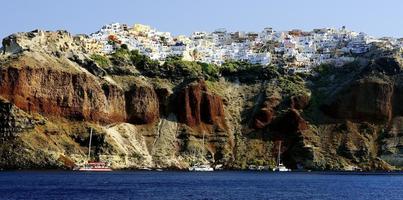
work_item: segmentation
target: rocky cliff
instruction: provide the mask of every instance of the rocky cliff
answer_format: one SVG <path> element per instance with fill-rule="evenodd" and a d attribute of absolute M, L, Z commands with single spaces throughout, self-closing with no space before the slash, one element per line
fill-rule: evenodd
<path fill-rule="evenodd" d="M 354 62 L 339 68 L 328 66 L 327 70 L 318 71 L 310 75 L 292 75 L 275 66 L 223 71 L 213 75 L 208 65 L 171 60 L 164 63 L 157 63 L 124 49 L 112 55 L 91 55 L 75 37 L 64 31 L 52 32 L 35 31 L 11 35 L 3 40 L 4 55 L 0 56 L 0 168 L 8 169 L 57 168 L 69 168 L 86 160 L 89 131 L 94 129 L 92 159 L 106 161 L 117 169 L 150 167 L 183 169 L 196 162 L 208 162 L 238 169 L 253 165 L 275 166 L 278 142 L 282 141 L 281 156 L 286 166 L 294 168 L 337 170 L 350 170 L 358 167 L 365 170 L 400 169 L 403 165 L 401 140 L 403 127 L 403 108 L 399 102 L 403 101 L 402 52 L 394 52 L 388 56 L 372 55 L 363 55 Z"/>

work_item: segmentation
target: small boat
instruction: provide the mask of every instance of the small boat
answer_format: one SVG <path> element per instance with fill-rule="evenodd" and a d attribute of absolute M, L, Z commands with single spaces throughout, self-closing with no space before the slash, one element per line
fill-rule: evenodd
<path fill-rule="evenodd" d="M 205 172 L 214 171 L 214 168 L 209 164 L 196 164 L 191 166 L 187 169 L 190 171 L 194 171 Z M 205 147 L 204 142 L 204 131 L 203 133 L 203 147 L 204 147 Z M 203 148 L 203 153 L 202 153 L 204 156 L 204 148 Z"/>
<path fill-rule="evenodd" d="M 90 161 L 91 155 L 91 151 L 92 133 L 92 128 L 91 128 L 89 141 L 88 152 L 88 158 L 87 163 L 82 166 L 78 166 L 73 169 L 73 170 L 78 171 L 98 172 L 109 172 L 113 170 L 108 166 L 108 164 L 104 162 L 100 162 Z"/>
<path fill-rule="evenodd" d="M 214 168 L 214 170 L 223 170 L 224 169 L 222 164 L 217 164 Z"/>
<path fill-rule="evenodd" d="M 138 170 L 147 171 L 152 171 L 152 169 L 147 167 L 143 167 Z"/>
<path fill-rule="evenodd" d="M 254 165 L 249 165 L 248 168 L 248 170 L 253 171 L 257 170 L 257 167 Z"/>
<path fill-rule="evenodd" d="M 248 170 L 253 171 L 260 171 L 267 170 L 267 167 L 259 165 L 258 166 L 254 165 L 249 165 L 248 168 Z"/>
<path fill-rule="evenodd" d="M 288 172 L 292 170 L 287 168 L 281 163 L 277 165 L 273 170 L 273 171 L 284 172 Z"/>
<path fill-rule="evenodd" d="M 109 167 L 107 165 L 105 162 L 88 162 L 83 166 L 78 168 L 77 170 L 80 171 L 84 171 L 101 172 L 108 172 L 113 170 Z"/>
<path fill-rule="evenodd" d="M 277 165 L 273 170 L 273 171 L 284 172 L 288 172 L 292 170 L 290 168 L 289 170 L 286 166 L 285 167 L 281 161 L 280 157 L 281 155 L 281 141 L 279 141 L 278 155 L 277 160 Z"/>
<path fill-rule="evenodd" d="M 210 165 L 206 164 L 202 164 L 204 165 L 196 165 L 189 167 L 189 171 L 198 171 L 203 172 L 210 171 L 214 171 L 214 167 L 213 169 Z"/>

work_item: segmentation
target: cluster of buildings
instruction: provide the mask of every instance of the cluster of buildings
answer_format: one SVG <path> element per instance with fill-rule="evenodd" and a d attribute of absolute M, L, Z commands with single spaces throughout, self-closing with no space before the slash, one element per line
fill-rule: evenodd
<path fill-rule="evenodd" d="M 116 50 L 120 44 L 126 44 L 130 50 L 137 50 L 155 60 L 163 61 L 170 56 L 180 56 L 185 60 L 212 63 L 220 65 L 228 60 L 243 61 L 249 62 L 255 64 L 267 65 L 271 63 L 280 62 L 286 67 L 292 68 L 297 71 L 303 72 L 307 72 L 314 66 L 324 63 L 332 63 L 340 66 L 347 62 L 353 61 L 355 55 L 364 53 L 370 50 L 371 46 L 374 42 L 386 42 L 393 47 L 402 47 L 402 40 L 398 40 L 391 38 L 384 38 L 380 39 L 368 36 L 364 33 L 359 33 L 347 30 L 343 27 L 339 29 L 315 29 L 309 32 L 296 29 L 289 31 L 275 31 L 271 28 L 266 28 L 262 31 L 258 33 L 252 32 L 229 32 L 224 29 L 218 29 L 213 32 L 195 32 L 188 36 L 181 35 L 177 36 L 173 36 L 168 32 L 161 32 L 146 25 L 136 24 L 131 27 L 125 24 L 114 23 L 103 26 L 100 30 L 92 34 L 87 38 L 86 47 L 90 52 L 109 54 Z"/>

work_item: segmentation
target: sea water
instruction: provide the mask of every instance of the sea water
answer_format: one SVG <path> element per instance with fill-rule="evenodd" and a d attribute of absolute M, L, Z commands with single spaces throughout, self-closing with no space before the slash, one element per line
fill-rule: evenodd
<path fill-rule="evenodd" d="M 353 173 L 295 172 L 254 172 L 232 171 L 208 172 L 184 172 L 166 171 L 162 172 L 152 171 L 119 171 L 104 173 L 52 171 L 11 171 L 7 172 L 0 172 L 0 199 L 86 199 L 90 200 L 99 199 L 184 199 L 316 199 L 336 199 L 403 199 L 403 174 Z"/>

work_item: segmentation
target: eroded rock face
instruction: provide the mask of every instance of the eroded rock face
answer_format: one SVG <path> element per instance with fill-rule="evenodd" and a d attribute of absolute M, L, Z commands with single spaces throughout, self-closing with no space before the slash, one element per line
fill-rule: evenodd
<path fill-rule="evenodd" d="M 294 109 L 289 109 L 286 113 L 278 118 L 272 125 L 272 129 L 280 134 L 280 135 L 285 134 L 293 134 L 300 131 L 307 130 L 308 126 L 307 122 L 303 119 L 298 111 Z"/>
<path fill-rule="evenodd" d="M 386 57 L 382 57 L 373 61 L 373 62 L 370 67 L 370 69 L 379 73 L 383 73 L 389 75 L 395 75 L 401 73 L 402 69 L 402 68 L 400 65 L 400 64 L 396 58 Z"/>
<path fill-rule="evenodd" d="M 294 109 L 300 110 L 306 108 L 309 104 L 310 99 L 309 95 L 305 94 L 301 94 L 299 95 L 295 95 L 290 98 L 290 106 L 293 110 Z"/>
<path fill-rule="evenodd" d="M 389 121 L 392 116 L 392 99 L 394 92 L 394 88 L 393 84 L 386 80 L 374 78 L 365 78 L 357 81 L 340 93 L 338 95 L 331 103 L 322 107 L 323 111 L 330 116 L 341 119 L 348 119 L 358 121 Z"/>
<path fill-rule="evenodd" d="M 270 96 L 270 97 L 266 99 L 261 108 L 258 110 L 253 119 L 252 127 L 256 129 L 261 129 L 265 127 L 271 123 L 275 116 L 275 107 L 279 104 L 281 100 L 279 97 L 275 96 Z"/>
<path fill-rule="evenodd" d="M 266 126 L 271 123 L 274 116 L 274 110 L 270 108 L 265 107 L 261 109 L 260 109 L 255 116 L 253 124 L 253 128 L 260 129 L 264 128 Z"/>
<path fill-rule="evenodd" d="M 157 95 L 152 87 L 139 85 L 135 85 L 132 89 L 126 92 L 126 110 L 128 118 L 128 123 L 139 124 L 149 124 L 155 122 L 159 117 L 159 103 Z"/>
<path fill-rule="evenodd" d="M 372 63 L 365 67 L 360 74 L 360 79 L 356 80 L 347 85 L 339 92 L 328 100 L 328 103 L 322 106 L 322 110 L 329 116 L 340 119 L 347 119 L 355 121 L 390 122 L 393 117 L 403 115 L 401 101 L 403 98 L 401 94 L 403 90 L 403 79 L 401 73 L 401 65 L 398 58 L 381 57 L 372 61 Z"/>
<path fill-rule="evenodd" d="M 208 93 L 204 93 L 203 96 L 200 106 L 201 108 L 201 120 L 206 123 L 211 124 L 223 125 L 224 123 L 224 119 L 223 103 L 221 97 L 218 96 L 213 94 Z"/>
<path fill-rule="evenodd" d="M 53 32 L 40 30 L 35 30 L 30 32 L 20 33 L 13 34 L 3 39 L 2 43 L 4 48 L 2 53 L 6 53 L 15 54 L 20 53 L 24 51 L 37 51 L 44 52 L 55 55 L 60 56 L 64 55 L 68 52 L 82 52 L 85 48 L 85 46 L 79 43 L 69 32 L 60 30 L 60 31 Z"/>
<path fill-rule="evenodd" d="M 160 111 L 160 115 L 167 116 L 169 112 L 171 109 L 169 105 L 170 101 L 170 98 L 173 93 L 171 89 L 163 87 L 158 87 L 160 88 L 155 88 L 155 91 L 158 97 Z"/>
<path fill-rule="evenodd" d="M 22 51 L 23 50 L 21 46 L 17 44 L 17 36 L 15 35 L 10 35 L 2 40 L 2 44 L 3 48 L 2 50 L 2 54 L 5 54 L 7 52 L 14 53 L 18 53 Z"/>
<path fill-rule="evenodd" d="M 198 84 L 197 82 L 186 87 L 179 92 L 178 97 L 178 113 L 177 111 L 178 117 L 180 122 L 185 123 L 190 126 L 195 126 L 200 124 L 201 122 L 201 117 L 200 104 L 202 97 L 202 92 L 203 88 L 205 91 L 205 85 Z"/>
<path fill-rule="evenodd" d="M 403 166 L 403 157 L 400 155 L 403 154 L 403 116 L 398 116 L 400 117 L 394 117 L 391 121 L 390 127 L 383 133 L 381 150 L 381 158 L 392 165 L 397 166 Z"/>
<path fill-rule="evenodd" d="M 214 94 L 209 93 L 205 84 L 204 80 L 200 80 L 190 84 L 184 88 L 178 93 L 177 106 L 177 113 L 180 122 L 184 123 L 191 127 L 195 127 L 204 124 L 216 125 L 222 128 L 226 127 L 225 123 L 225 119 L 222 98 Z"/>
<path fill-rule="evenodd" d="M 32 68 L 27 66 L 20 68 L 13 67 L 3 68 L 1 71 L 0 94 L 18 107 L 28 112 L 35 112 L 57 116 L 72 118 L 80 120 L 101 121 L 109 122 L 124 121 L 126 117 L 124 112 L 125 108 L 125 104 L 123 92 L 116 87 L 109 85 L 102 89 L 99 83 L 90 75 L 83 73 L 73 73 L 64 71 L 54 70 L 50 68 Z"/>
<path fill-rule="evenodd" d="M 396 77 L 394 83 L 395 83 L 393 97 L 392 101 L 393 109 L 393 116 L 403 116 L 403 79 L 403 75 L 400 75 Z"/>
<path fill-rule="evenodd" d="M 44 121 L 36 120 L 32 118 L 32 117 L 16 107 L 15 105 L 2 99 L 0 99 L 0 138 L 16 137 L 17 136 L 23 132 L 34 128 L 36 124 L 41 124 L 45 123 Z"/>

